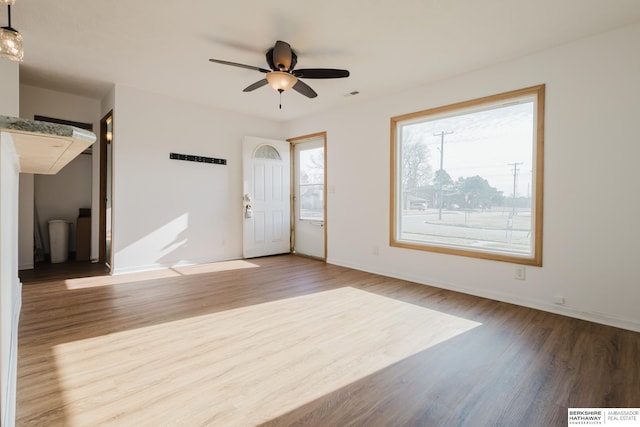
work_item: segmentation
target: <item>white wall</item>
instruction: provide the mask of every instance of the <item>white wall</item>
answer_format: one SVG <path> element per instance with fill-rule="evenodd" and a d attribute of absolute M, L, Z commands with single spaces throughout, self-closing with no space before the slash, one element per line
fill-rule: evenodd
<path fill-rule="evenodd" d="M 19 169 L 18 160 L 10 134 L 0 132 L 0 408 L 0 425 L 9 427 L 14 425 L 15 416 L 16 394 L 17 346 L 18 325 L 21 303 L 21 284 L 18 277 L 18 189 Z M 19 109 L 19 64 L 0 58 L 0 115 L 17 116 Z"/>
<path fill-rule="evenodd" d="M 92 156 L 80 155 L 66 166 L 56 175 L 37 175 L 34 180 L 34 189 L 35 205 L 45 248 L 45 252 L 49 253 L 47 221 L 53 219 L 63 219 L 74 223 L 70 229 L 70 250 L 75 251 L 75 225 L 79 208 L 92 208 L 92 240 L 91 259 L 98 259 L 99 148 L 99 143 L 94 143 Z M 32 119 L 38 115 L 73 121 L 93 124 L 93 131 L 98 135 L 101 116 L 101 104 L 100 100 L 50 90 L 26 85 L 20 85 L 20 117 Z M 20 247 L 33 246 L 33 230 L 30 235 L 20 234 Z M 26 223 L 28 212 L 20 210 L 20 223 Z M 25 191 L 21 180 L 21 193 Z"/>
<path fill-rule="evenodd" d="M 357 100 L 349 107 L 288 123 L 287 136 L 292 137 L 326 130 L 328 134 L 327 162 L 328 186 L 335 186 L 335 193 L 328 194 L 328 262 L 365 270 L 597 321 L 640 331 L 640 290 L 636 268 L 640 245 L 640 202 L 637 196 L 637 164 L 640 154 L 637 123 L 640 116 L 640 48 L 640 25 L 636 25 L 463 75 L 378 100 Z M 511 264 L 389 247 L 389 187 L 390 117 L 534 85 L 546 83 L 545 171 L 543 268 L 526 267 L 526 281 L 514 280 L 515 266 Z M 552 297 L 564 295 L 565 306 L 553 305 Z M 373 254 L 375 245 L 379 247 L 379 257 Z"/>
<path fill-rule="evenodd" d="M 21 302 L 21 285 L 17 275 L 18 267 L 18 246 L 17 242 L 18 208 L 18 186 L 19 166 L 17 157 L 10 134 L 0 131 L 0 270 L 1 297 L 0 302 L 1 348 L 1 369 L 0 374 L 2 413 L 1 412 L 2 425 L 13 425 L 11 421 L 15 408 L 15 396 L 17 352 L 17 331 Z"/>
<path fill-rule="evenodd" d="M 19 112 L 19 86 L 17 82 L 19 81 L 19 68 L 17 63 L 3 59 L 0 62 L 0 115 L 13 116 L 18 116 Z"/>
<path fill-rule="evenodd" d="M 19 226 L 18 231 L 19 241 L 18 254 L 19 270 L 34 268 L 34 241 L 33 237 L 34 233 L 34 174 L 21 173 L 19 176 Z"/>
<path fill-rule="evenodd" d="M 113 110 L 115 105 L 115 85 L 110 92 L 101 100 L 101 112 L 100 116 L 101 118 L 106 116 L 109 112 Z"/>
<path fill-rule="evenodd" d="M 113 206 L 114 212 L 113 233 L 114 273 L 176 265 L 240 258 L 242 241 L 242 213 L 241 142 L 244 135 L 252 135 L 270 138 L 283 138 L 282 125 L 272 121 L 223 111 L 122 86 L 116 86 L 114 113 L 114 177 Z M 228 165 L 203 164 L 168 159 L 171 152 L 199 155 L 227 159 Z"/>

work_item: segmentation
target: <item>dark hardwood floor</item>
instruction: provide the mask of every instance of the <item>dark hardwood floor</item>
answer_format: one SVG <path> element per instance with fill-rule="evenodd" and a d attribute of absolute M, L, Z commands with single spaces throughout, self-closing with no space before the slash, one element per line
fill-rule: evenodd
<path fill-rule="evenodd" d="M 41 262 L 35 264 L 34 269 L 24 270 L 19 270 L 19 277 L 22 283 L 31 284 L 57 280 L 62 280 L 83 277 L 103 276 L 109 274 L 109 270 L 104 264 L 98 263 L 93 263 L 89 261 L 70 261 L 59 263 Z"/>
<path fill-rule="evenodd" d="M 619 329 L 292 256 L 279 256 L 109 277 L 98 270 L 73 273 L 21 275 L 24 285 L 19 337 L 17 425 L 42 426 L 237 426 L 566 426 L 568 407 L 640 407 L 640 333 Z"/>

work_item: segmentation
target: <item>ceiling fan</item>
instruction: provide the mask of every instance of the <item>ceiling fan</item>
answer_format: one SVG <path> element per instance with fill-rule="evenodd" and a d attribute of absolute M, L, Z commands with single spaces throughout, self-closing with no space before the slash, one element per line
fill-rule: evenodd
<path fill-rule="evenodd" d="M 328 79 L 349 77 L 349 70 L 321 68 L 299 69 L 294 69 L 297 63 L 297 56 L 288 43 L 281 41 L 277 41 L 274 46 L 266 52 L 266 60 L 270 69 L 269 69 L 217 59 L 209 59 L 211 62 L 243 68 L 258 71 L 267 75 L 264 78 L 250 85 L 243 90 L 245 92 L 250 92 L 268 84 L 281 94 L 286 90 L 293 89 L 301 94 L 310 98 L 314 98 L 318 95 L 314 90 L 300 79 Z"/>

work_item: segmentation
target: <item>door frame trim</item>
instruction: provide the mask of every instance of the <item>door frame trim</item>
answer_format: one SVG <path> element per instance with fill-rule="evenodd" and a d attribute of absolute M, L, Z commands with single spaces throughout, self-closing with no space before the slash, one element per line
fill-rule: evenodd
<path fill-rule="evenodd" d="M 328 226 L 327 219 L 327 132 L 324 131 L 286 139 L 290 143 L 291 157 L 290 155 L 291 163 L 290 171 L 291 175 L 291 205 L 290 209 L 291 215 L 291 230 L 290 234 L 291 244 L 291 252 L 294 253 L 295 233 L 295 208 L 293 203 L 294 187 L 294 152 L 293 152 L 295 144 L 304 142 L 311 139 L 323 138 L 324 158 L 323 209 L 324 209 L 323 219 L 324 223 L 324 257 L 321 259 L 326 263 L 328 256 L 328 235 L 327 230 Z"/>
<path fill-rule="evenodd" d="M 108 141 L 107 136 L 107 122 L 110 117 L 113 135 L 114 120 L 113 108 L 100 120 L 100 161 L 99 214 L 99 237 L 98 241 L 99 249 L 99 253 L 98 262 L 108 264 L 112 271 L 112 263 L 113 253 L 111 253 L 111 259 L 106 260 L 106 197 L 107 175 L 107 145 L 111 145 L 113 141 Z M 113 158 L 112 156 L 111 175 L 111 194 L 113 191 Z M 112 204 L 112 225 L 113 223 L 113 202 Z"/>

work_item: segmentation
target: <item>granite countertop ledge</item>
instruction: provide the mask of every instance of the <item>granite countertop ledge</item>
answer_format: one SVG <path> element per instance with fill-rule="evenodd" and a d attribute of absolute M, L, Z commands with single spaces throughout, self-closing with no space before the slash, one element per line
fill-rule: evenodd
<path fill-rule="evenodd" d="M 21 118 L 0 115 L 0 129 L 5 129 L 9 131 L 17 131 L 72 138 L 78 140 L 90 143 L 96 142 L 96 136 L 93 132 L 68 125 L 58 124 L 40 121 Z"/>
<path fill-rule="evenodd" d="M 0 115 L 0 130 L 3 135 L 8 135 L 13 146 L 19 165 L 19 170 L 23 173 L 55 175 L 64 167 L 96 141 L 96 135 L 92 132 L 68 125 L 59 124 Z"/>

